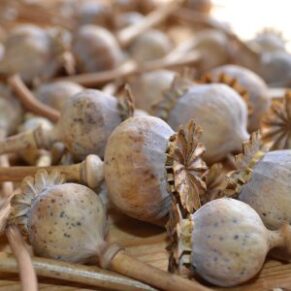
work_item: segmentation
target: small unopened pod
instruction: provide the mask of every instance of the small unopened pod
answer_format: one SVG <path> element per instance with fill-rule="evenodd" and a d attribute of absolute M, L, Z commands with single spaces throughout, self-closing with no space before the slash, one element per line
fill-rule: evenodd
<path fill-rule="evenodd" d="M 240 151 L 242 142 L 248 139 L 247 126 L 247 116 L 248 114 L 246 105 L 238 93 L 228 86 L 223 84 L 218 84 L 196 85 L 191 82 L 187 84 L 181 79 L 176 78 L 171 87 L 165 94 L 165 98 L 155 105 L 155 109 L 156 115 L 162 117 L 175 130 L 181 125 L 187 123 L 191 118 L 202 128 L 203 132 L 201 140 L 206 148 L 205 160 L 211 164 L 224 158 L 229 154 L 236 151 Z"/>
<path fill-rule="evenodd" d="M 133 94 L 135 98 L 135 106 L 150 113 L 152 110 L 152 105 L 163 99 L 163 95 L 164 91 L 169 89 L 173 80 L 175 76 L 175 72 L 166 70 L 157 70 L 159 71 L 148 72 L 136 77 L 130 82 L 130 86 L 132 90 Z"/>
<path fill-rule="evenodd" d="M 35 92 L 35 96 L 42 102 L 47 105 L 54 108 L 55 109 L 61 111 L 67 99 L 72 96 L 82 91 L 84 88 L 78 84 L 73 82 L 67 81 L 55 81 L 57 82 L 47 83 L 41 84 L 40 86 L 36 88 Z"/>
<path fill-rule="evenodd" d="M 271 100 L 268 92 L 268 88 L 264 80 L 260 76 L 248 69 L 240 66 L 234 65 L 225 65 L 211 70 L 211 76 L 214 77 L 214 81 L 220 74 L 225 74 L 232 77 L 236 79 L 237 82 L 247 90 L 249 96 L 249 100 L 252 112 L 249 116 L 248 125 L 248 129 L 251 131 L 258 130 L 260 126 L 260 122 L 263 115 L 269 108 L 271 104 Z"/>
<path fill-rule="evenodd" d="M 96 262 L 103 268 L 107 268 L 130 277 L 143 281 L 162 290 L 194 290 L 205 291 L 209 290 L 198 284 L 161 270 L 141 262 L 125 253 L 124 249 L 116 243 L 107 243 L 107 234 L 108 230 L 106 212 L 101 200 L 95 192 L 85 186 L 73 183 L 64 183 L 63 177 L 57 171 L 49 175 L 46 171 L 39 171 L 35 177 L 27 177 L 22 184 L 22 194 L 15 195 L 11 202 L 12 209 L 7 224 L 19 226 L 29 241 L 35 254 L 39 256 L 77 263 Z M 69 275 L 60 273 L 60 277 Z"/>
<path fill-rule="evenodd" d="M 7 139 L 0 144 L 0 153 L 14 152 L 28 148 L 45 148 L 49 149 L 51 145 L 58 141 L 62 141 L 70 153 L 74 156 L 76 160 L 83 160 L 89 154 L 97 154 L 102 157 L 104 153 L 105 148 L 108 138 L 116 126 L 133 113 L 133 108 L 132 101 L 128 95 L 118 99 L 101 91 L 95 90 L 85 90 L 77 94 L 68 98 L 61 112 L 61 116 L 58 122 L 54 128 L 49 130 L 39 127 L 31 131 L 26 132 Z"/>
<path fill-rule="evenodd" d="M 278 231 L 270 231 L 264 225 L 260 217 L 253 208 L 242 202 L 234 199 L 222 198 L 209 202 L 196 211 L 192 216 L 193 229 L 192 232 L 192 244 L 191 263 L 199 275 L 211 283 L 220 286 L 226 287 L 235 286 L 251 279 L 262 269 L 268 251 L 273 248 L 281 248 L 286 250 L 290 253 L 290 245 L 291 233 L 289 225 L 285 225 Z"/>
<path fill-rule="evenodd" d="M 150 116 L 142 116 L 130 118 L 118 126 L 109 138 L 105 153 L 104 166 L 105 179 L 108 189 L 109 198 L 113 205 L 124 213 L 132 217 L 140 220 L 158 224 L 164 224 L 169 212 L 172 194 L 171 185 L 179 192 L 181 188 L 188 189 L 191 194 L 195 193 L 195 189 L 201 189 L 204 185 L 201 178 L 206 169 L 206 165 L 201 159 L 204 149 L 202 145 L 198 144 L 197 140 L 201 133 L 199 128 L 190 121 L 189 128 L 181 129 L 176 133 L 172 130 L 170 126 L 162 120 L 158 118 Z M 176 166 L 181 168 L 173 177 L 170 186 L 166 173 L 169 167 L 169 160 L 174 161 Z M 168 152 L 172 142 L 175 149 L 172 153 Z"/>
<path fill-rule="evenodd" d="M 71 38 L 69 32 L 61 29 L 54 29 L 48 30 L 32 25 L 21 25 L 12 30 L 7 37 L 4 43 L 4 56 L 0 64 L 0 71 L 3 73 L 8 75 L 17 73 L 21 75 L 22 79 L 26 82 L 30 83 L 36 79 L 48 79 L 54 76 L 62 67 L 66 67 L 66 61 L 64 55 L 67 54 L 70 47 Z"/>

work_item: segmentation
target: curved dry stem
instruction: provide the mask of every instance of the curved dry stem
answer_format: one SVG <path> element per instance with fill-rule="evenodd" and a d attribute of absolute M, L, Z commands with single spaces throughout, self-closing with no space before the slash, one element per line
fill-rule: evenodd
<path fill-rule="evenodd" d="M 94 73 L 82 74 L 60 78 L 57 79 L 63 81 L 70 81 L 78 83 L 86 87 L 95 87 L 99 85 L 113 80 L 127 77 L 135 74 L 148 72 L 157 70 L 162 69 L 168 69 L 177 67 L 190 66 L 188 65 L 194 66 L 200 63 L 201 59 L 201 54 L 197 52 L 193 52 L 178 57 L 173 59 L 164 58 L 146 63 L 141 67 L 135 63 L 127 63 L 119 68 L 98 73 Z"/>
<path fill-rule="evenodd" d="M 32 263 L 37 275 L 49 278 L 64 280 L 68 282 L 71 282 L 89 285 L 96 287 L 109 289 L 112 290 L 127 290 L 131 291 L 142 290 L 156 290 L 140 282 L 127 278 L 109 271 L 103 270 L 97 267 L 85 266 L 77 264 L 73 264 L 50 259 L 32 257 Z M 8 273 L 18 273 L 17 263 L 15 259 L 6 255 L 2 255 L 0 261 L 0 271 Z"/>
<path fill-rule="evenodd" d="M 22 288 L 22 291 L 38 291 L 37 284 L 37 280 L 36 276 L 31 260 L 29 253 L 27 249 L 24 241 L 17 227 L 15 226 L 9 226 L 6 230 L 6 235 L 10 246 L 16 258 L 19 270 Z"/>
<path fill-rule="evenodd" d="M 20 75 L 14 75 L 8 79 L 8 81 L 13 91 L 15 91 L 17 97 L 19 98 L 23 105 L 27 110 L 36 114 L 47 118 L 53 122 L 57 122 L 60 116 L 60 113 L 54 109 L 42 103 L 36 99 L 32 93 L 26 86 L 22 80 L 19 76 Z"/>
<path fill-rule="evenodd" d="M 119 32 L 117 33 L 116 37 L 121 47 L 125 47 L 129 45 L 134 39 L 135 38 L 143 33 L 149 29 L 157 25 L 165 19 L 171 14 L 178 9 L 178 7 L 185 1 L 178 0 L 174 0 L 170 3 L 167 3 L 163 5 L 145 17 L 145 19 L 136 24 L 129 27 L 123 29 Z"/>

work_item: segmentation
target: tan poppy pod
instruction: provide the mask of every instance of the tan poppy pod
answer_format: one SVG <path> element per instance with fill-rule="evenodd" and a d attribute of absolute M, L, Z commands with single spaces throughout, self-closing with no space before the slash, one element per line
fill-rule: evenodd
<path fill-rule="evenodd" d="M 156 114 L 166 120 L 173 129 L 177 129 L 180 125 L 185 124 L 192 119 L 200 125 L 203 131 L 201 142 L 206 146 L 206 153 L 204 158 L 208 163 L 213 163 L 224 158 L 229 154 L 236 151 L 240 151 L 242 142 L 248 139 L 247 126 L 247 109 L 246 105 L 238 93 L 228 86 L 222 84 L 194 85 L 190 82 L 183 84 L 186 80 L 176 78 L 173 83 L 171 88 L 166 92 L 164 100 L 155 106 L 155 110 Z"/>
<path fill-rule="evenodd" d="M 129 51 L 132 58 L 139 64 L 144 64 L 144 63 L 165 57 L 170 51 L 172 48 L 172 44 L 170 40 L 166 34 L 161 31 L 152 29 L 142 34 L 135 39 L 130 46 Z"/>
<path fill-rule="evenodd" d="M 200 134 L 200 130 L 192 123 L 189 125 L 189 129 L 181 129 L 176 134 L 165 122 L 158 118 L 150 116 L 134 117 L 127 120 L 118 126 L 109 138 L 105 153 L 104 166 L 105 179 L 108 189 L 109 198 L 113 205 L 126 214 L 140 220 L 160 224 L 164 222 L 168 214 L 170 207 L 172 188 L 179 192 L 183 190 L 188 189 L 186 197 L 190 197 L 189 200 L 185 199 L 184 203 L 189 206 L 193 204 L 192 199 L 198 204 L 195 194 L 195 190 L 205 187 L 200 177 L 207 168 L 200 158 L 204 150 L 197 140 Z M 174 172 L 176 173 L 169 183 L 166 173 L 168 166 L 170 169 L 174 160 L 175 168 Z M 169 147 L 173 141 L 175 150 L 169 152 Z"/>
<path fill-rule="evenodd" d="M 270 108 L 271 102 L 267 86 L 263 79 L 258 75 L 248 69 L 235 65 L 225 65 L 211 70 L 211 76 L 215 79 L 221 74 L 225 74 L 231 77 L 235 78 L 238 83 L 247 90 L 250 104 L 252 112 L 249 116 L 248 124 L 248 128 L 251 132 L 259 129 L 261 119 L 264 113 Z"/>
<path fill-rule="evenodd" d="M 8 36 L 4 43 L 4 56 L 2 61 L 0 64 L 0 71 L 5 74 L 9 75 L 17 73 L 20 74 L 24 81 L 30 83 L 36 79 L 48 79 L 54 76 L 61 67 L 66 67 L 67 63 L 65 56 L 68 52 L 70 45 L 70 36 L 67 31 L 60 29 L 54 29 L 48 30 L 32 25 L 22 25 L 13 29 Z"/>
<path fill-rule="evenodd" d="M 115 25 L 117 29 L 122 29 L 130 26 L 135 25 L 142 21 L 144 18 L 145 17 L 141 14 L 137 12 L 131 11 L 133 12 L 128 12 L 120 14 L 117 13 L 115 21 Z"/>
<path fill-rule="evenodd" d="M 67 99 L 68 98 L 82 91 L 83 87 L 76 83 L 67 81 L 57 81 L 57 82 L 41 84 L 35 91 L 35 96 L 43 103 L 57 110 L 61 111 Z"/>
<path fill-rule="evenodd" d="M 78 71 L 82 73 L 98 72 L 103 71 L 109 70 L 117 67 L 121 63 L 122 59 L 122 52 L 120 48 L 118 43 L 112 34 L 104 28 L 98 26 L 92 25 L 83 25 L 77 32 L 73 40 L 73 45 L 72 49 L 75 58 Z"/>
<path fill-rule="evenodd" d="M 161 100 L 163 96 L 164 91 L 169 89 L 173 80 L 175 76 L 175 72 L 166 70 L 152 71 L 154 72 L 145 73 L 135 78 L 130 82 L 130 86 L 132 90 L 133 94 L 135 98 L 135 107 L 139 108 L 148 112 L 151 112 L 153 104 Z"/>
<path fill-rule="evenodd" d="M 70 153 L 74 156 L 76 160 L 83 160 L 88 154 L 97 154 L 103 156 L 107 140 L 114 128 L 118 125 L 125 119 L 133 114 L 133 108 L 132 101 L 129 96 L 118 99 L 110 95 L 105 94 L 101 91 L 95 90 L 84 90 L 68 99 L 61 113 L 61 117 L 55 127 L 49 131 L 45 131 L 40 127 L 34 130 L 7 139 L 0 144 L 0 153 L 13 152 L 28 148 L 50 148 L 52 144 L 58 141 L 62 141 Z"/>
<path fill-rule="evenodd" d="M 289 209 L 290 191 L 289 175 L 291 150 L 282 150 L 266 152 L 266 147 L 263 146 L 258 133 L 253 133 L 249 142 L 244 144 L 242 154 L 238 155 L 235 160 L 236 170 L 229 175 L 228 182 L 225 192 L 229 195 L 238 196 L 239 199 L 248 204 L 257 211 L 266 226 L 271 229 L 278 229 L 285 223 L 291 223 L 291 217 Z"/>
<path fill-rule="evenodd" d="M 196 272 L 207 281 L 213 284 L 224 287 L 235 286 L 251 279 L 262 269 L 266 256 L 270 249 L 279 247 L 286 249 L 290 254 L 290 239 L 291 231 L 289 226 L 285 225 L 278 231 L 269 231 L 264 225 L 260 217 L 253 208 L 243 202 L 227 198 L 221 198 L 209 202 L 196 211 L 192 216 L 191 264 Z"/>
<path fill-rule="evenodd" d="M 173 291 L 178 290 L 187 290 L 207 291 L 208 289 L 195 282 L 190 281 L 145 264 L 126 254 L 122 247 L 115 243 L 111 244 L 106 241 L 107 228 L 106 213 L 101 200 L 95 192 L 84 186 L 72 183 L 64 183 L 63 177 L 57 172 L 48 175 L 46 171 L 39 171 L 35 177 L 27 177 L 22 184 L 22 194 L 15 195 L 12 199 L 12 209 L 7 223 L 8 227 L 12 225 L 17 225 L 28 239 L 35 253 L 40 256 L 78 263 L 93 261 L 97 262 L 102 267 L 148 283 L 160 289 Z M 56 267 L 63 264 L 55 262 Z M 61 269 L 59 278 L 63 277 Z M 74 271 L 78 272 L 77 266 Z"/>

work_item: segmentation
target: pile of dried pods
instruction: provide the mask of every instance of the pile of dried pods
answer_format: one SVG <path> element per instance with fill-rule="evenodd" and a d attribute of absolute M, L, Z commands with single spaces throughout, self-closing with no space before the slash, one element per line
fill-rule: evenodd
<path fill-rule="evenodd" d="M 212 286 L 232 287 L 246 282 L 257 275 L 263 267 L 268 252 L 279 259 L 291 260 L 291 153 L 291 91 L 279 89 L 281 98 L 272 98 L 272 86 L 291 87 L 291 57 L 286 48 L 286 43 L 280 32 L 267 28 L 245 43 L 223 24 L 211 16 L 212 0 L 114 0 L 110 1 L 78 0 L 28 1 L 2 0 L 0 6 L 0 163 L 0 220 L 1 234 L 7 237 L 10 249 L 0 255 L 0 271 L 20 274 L 22 290 L 38 290 L 37 275 L 58 280 L 109 290 L 211 290 Z M 154 242 L 167 249 L 167 271 L 147 263 L 128 252 L 131 243 L 150 250 Z"/>

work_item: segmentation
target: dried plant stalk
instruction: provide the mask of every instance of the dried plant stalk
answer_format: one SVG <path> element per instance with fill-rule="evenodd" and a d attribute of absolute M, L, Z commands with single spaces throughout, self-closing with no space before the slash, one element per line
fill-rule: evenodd
<path fill-rule="evenodd" d="M 157 290 L 142 283 L 105 270 L 103 270 L 97 267 L 80 265 L 57 261 L 52 259 L 48 259 L 35 257 L 32 257 L 32 263 L 36 273 L 40 276 L 50 278 L 64 280 L 70 282 L 78 283 L 113 290 L 127 290 L 131 291 L 138 290 Z M 0 268 L 1 272 L 10 273 L 18 273 L 17 264 L 16 260 L 12 257 L 2 253 L 0 261 Z"/>
<path fill-rule="evenodd" d="M 16 94 L 27 110 L 39 115 L 47 118 L 53 122 L 57 122 L 60 116 L 60 113 L 54 109 L 42 103 L 35 98 L 32 93 L 26 86 L 19 76 L 17 75 L 13 75 L 15 76 L 10 77 L 8 81 L 11 87 L 15 92 Z"/>
<path fill-rule="evenodd" d="M 17 227 L 15 226 L 8 226 L 5 232 L 11 248 L 16 258 L 21 280 L 22 291 L 38 291 L 37 284 L 37 280 L 35 272 L 31 261 L 30 254 L 29 254 L 24 241 Z"/>
<path fill-rule="evenodd" d="M 116 69 L 106 71 L 98 73 L 91 73 L 65 77 L 57 79 L 63 81 L 70 81 L 78 83 L 84 86 L 91 87 L 95 87 L 98 85 L 106 83 L 111 81 L 115 79 L 124 78 L 135 74 L 153 71 L 157 70 L 185 66 L 198 64 L 201 60 L 200 54 L 196 52 L 192 52 L 174 59 L 167 59 L 167 58 L 149 62 L 141 67 L 134 63 L 128 63 Z"/>

